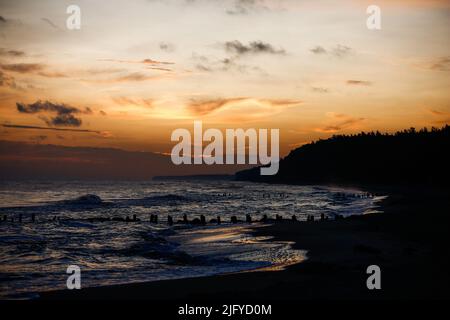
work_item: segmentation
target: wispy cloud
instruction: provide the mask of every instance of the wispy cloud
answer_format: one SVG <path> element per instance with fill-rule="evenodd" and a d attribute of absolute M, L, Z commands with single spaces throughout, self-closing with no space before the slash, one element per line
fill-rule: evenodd
<path fill-rule="evenodd" d="M 0 69 L 7 71 L 12 72 L 23 74 L 35 74 L 43 77 L 52 78 L 59 78 L 68 77 L 65 73 L 49 70 L 47 70 L 47 66 L 43 64 L 39 63 L 15 63 L 13 64 L 0 64 Z"/>
<path fill-rule="evenodd" d="M 54 29 L 59 31 L 63 30 L 59 27 L 49 19 L 47 18 L 41 18 L 42 22 L 43 21 Z"/>
<path fill-rule="evenodd" d="M 237 40 L 223 42 L 220 46 L 229 55 L 220 59 L 215 58 L 211 59 L 203 55 L 193 54 L 192 59 L 196 61 L 196 69 L 203 72 L 222 71 L 237 71 L 243 73 L 250 71 L 255 71 L 264 72 L 261 68 L 243 63 L 245 57 L 260 55 L 285 55 L 286 51 L 281 48 L 277 48 L 271 44 L 260 41 L 252 41 L 247 44 L 244 44 Z"/>
<path fill-rule="evenodd" d="M 226 13 L 230 15 L 246 15 L 253 12 L 257 12 L 263 10 L 268 10 L 268 8 L 265 4 L 265 0 L 235 0 L 232 5 L 232 7 L 226 10 Z"/>
<path fill-rule="evenodd" d="M 366 120 L 366 118 L 359 117 L 359 118 L 343 114 L 331 113 L 327 113 L 327 117 L 331 119 L 322 127 L 316 128 L 315 131 L 325 133 L 333 133 L 341 131 L 347 129 L 353 129 L 357 127 L 360 123 Z"/>
<path fill-rule="evenodd" d="M 433 115 L 436 120 L 434 120 L 434 123 L 441 125 L 450 123 L 450 112 L 446 111 L 443 111 L 435 109 L 427 108 L 427 111 Z"/>
<path fill-rule="evenodd" d="M 1 48 L 0 49 L 0 56 L 15 57 L 21 57 L 25 56 L 25 52 L 24 51 L 16 50 Z"/>
<path fill-rule="evenodd" d="M 121 106 L 128 106 L 126 105 L 139 106 L 149 108 L 153 108 L 154 106 L 154 100 L 152 99 L 145 99 L 141 98 L 127 97 L 122 96 L 120 97 L 112 97 L 112 100 L 117 104 Z"/>
<path fill-rule="evenodd" d="M 188 110 L 192 113 L 198 115 L 205 115 L 223 107 L 224 106 L 231 103 L 246 100 L 244 99 L 248 99 L 244 97 L 240 97 L 236 98 L 204 99 L 202 100 L 192 99 L 188 106 Z"/>
<path fill-rule="evenodd" d="M 327 55 L 336 57 L 341 58 L 351 55 L 354 51 L 353 49 L 349 47 L 344 45 L 339 44 L 335 46 L 328 49 L 327 49 L 322 46 L 316 46 L 309 50 L 314 54 L 317 55 Z"/>
<path fill-rule="evenodd" d="M 371 86 L 372 84 L 373 83 L 369 81 L 359 80 L 347 80 L 346 83 L 347 85 L 362 86 Z"/>
<path fill-rule="evenodd" d="M 289 106 L 298 105 L 302 103 L 302 101 L 301 100 L 285 99 L 257 99 L 259 102 L 266 103 L 270 105 L 275 107 L 278 106 Z"/>
<path fill-rule="evenodd" d="M 130 82 L 128 81 L 134 82 L 138 82 L 150 80 L 160 79 L 162 77 L 158 75 L 150 75 L 139 72 L 134 72 L 128 74 L 117 77 L 105 82 Z"/>
<path fill-rule="evenodd" d="M 146 69 L 156 70 L 170 72 L 174 71 L 173 70 L 168 68 L 154 67 L 149 67 Z"/>
<path fill-rule="evenodd" d="M 15 64 L 0 64 L 0 68 L 6 71 L 9 71 L 19 73 L 35 73 L 44 69 L 46 67 L 42 64 L 38 63 L 17 63 Z"/>
<path fill-rule="evenodd" d="M 161 42 L 159 43 L 159 47 L 162 51 L 169 52 L 174 52 L 175 50 L 175 45 L 171 43 L 167 42 Z"/>
<path fill-rule="evenodd" d="M 141 60 L 130 60 L 110 59 L 98 59 L 98 61 L 108 62 L 127 63 L 137 64 L 154 65 L 171 65 L 175 64 L 174 62 L 164 61 L 160 61 L 148 58 Z"/>
<path fill-rule="evenodd" d="M 92 133 L 101 134 L 105 132 L 103 131 L 98 131 L 85 129 L 81 129 L 61 128 L 50 127 L 32 126 L 28 125 L 8 124 L 2 124 L 3 127 L 9 128 L 24 129 L 45 130 L 58 131 L 62 131 L 88 133 Z"/>
<path fill-rule="evenodd" d="M 317 46 L 309 50 L 313 53 L 316 54 L 326 54 L 327 52 L 327 50 L 321 46 Z"/>
<path fill-rule="evenodd" d="M 322 87 L 313 87 L 310 89 L 314 92 L 321 93 L 328 93 L 329 91 L 329 89 Z"/>
<path fill-rule="evenodd" d="M 450 71 L 450 56 L 445 56 L 447 57 L 443 57 L 437 58 L 432 61 L 428 64 L 429 69 L 439 71 Z"/>

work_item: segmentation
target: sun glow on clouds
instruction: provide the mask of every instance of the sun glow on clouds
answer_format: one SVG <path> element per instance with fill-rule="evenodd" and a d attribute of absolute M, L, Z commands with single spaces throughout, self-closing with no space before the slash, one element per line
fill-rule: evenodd
<path fill-rule="evenodd" d="M 448 1 L 384 1 L 379 1 L 383 16 L 382 30 L 372 32 L 365 28 L 366 8 L 370 1 L 345 0 L 338 4 L 328 1 L 265 0 L 224 2 L 216 0 L 177 1 L 173 0 L 124 2 L 113 0 L 107 6 L 85 1 L 80 2 L 83 14 L 81 30 L 72 32 L 65 29 L 65 10 L 53 0 L 12 2 L 6 6 L 0 5 L 2 40 L 0 48 L 0 122 L 23 126 L 3 128 L 4 139 L 72 145 L 93 145 L 145 150 L 156 145 L 161 153 L 168 149 L 170 132 L 179 126 L 187 126 L 197 119 L 221 128 L 230 127 L 281 128 L 281 151 L 284 155 L 293 147 L 307 141 L 340 133 L 348 133 L 360 130 L 394 130 L 412 126 L 429 126 L 448 121 L 450 112 L 450 72 L 448 32 Z M 39 101 L 47 101 L 77 108 L 70 115 L 48 107 L 45 113 L 18 112 L 16 103 L 30 105 Z M 82 131 L 62 131 L 25 128 L 46 126 L 57 128 L 68 124 L 77 125 Z M 92 132 L 109 132 L 102 136 Z M 87 115 L 86 106 L 93 112 Z"/>

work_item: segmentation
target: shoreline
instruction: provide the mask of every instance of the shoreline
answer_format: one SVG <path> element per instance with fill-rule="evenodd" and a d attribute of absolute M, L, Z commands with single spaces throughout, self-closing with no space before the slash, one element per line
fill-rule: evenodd
<path fill-rule="evenodd" d="M 287 221 L 261 227 L 254 227 L 251 232 L 255 236 L 272 236 L 271 241 L 286 241 L 293 242 L 293 249 L 306 250 L 308 258 L 304 261 L 287 267 L 281 271 L 251 271 L 220 275 L 88 288 L 80 290 L 67 290 L 43 292 L 38 300 L 65 300 L 142 299 L 157 300 L 236 301 L 273 301 L 321 299 L 386 299 L 449 298 L 450 275 L 447 271 L 450 264 L 445 254 L 449 237 L 447 233 L 449 222 L 448 212 L 450 200 L 438 195 L 424 194 L 419 190 L 409 190 L 412 192 L 394 193 L 379 203 L 383 212 L 351 217 L 341 220 L 291 223 Z M 366 267 L 373 264 L 379 265 L 382 272 L 382 290 L 368 290 L 366 286 Z M 417 193 L 423 194 L 420 198 Z"/>

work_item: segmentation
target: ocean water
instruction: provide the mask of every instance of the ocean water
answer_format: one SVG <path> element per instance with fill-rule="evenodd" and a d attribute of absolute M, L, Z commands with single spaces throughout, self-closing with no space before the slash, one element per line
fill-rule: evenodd
<path fill-rule="evenodd" d="M 234 216 L 245 222 L 245 215 L 250 214 L 255 222 L 265 214 L 271 218 L 278 214 L 289 220 L 293 214 L 300 220 L 306 220 L 306 215 L 314 215 L 317 220 L 322 213 L 332 220 L 336 214 L 345 216 L 370 213 L 376 209 L 377 197 L 365 197 L 362 191 L 318 186 L 275 185 L 229 181 L 160 181 L 138 182 L 28 182 L 0 182 L 0 291 L 0 298 L 26 299 L 36 297 L 38 292 L 66 288 L 66 270 L 69 265 L 78 265 L 81 269 L 81 282 L 84 287 L 202 276 L 288 265 L 299 262 L 306 258 L 306 252 L 292 249 L 290 243 L 252 236 L 247 223 L 230 224 L 230 217 Z M 172 216 L 174 221 L 182 220 L 185 213 L 191 221 L 203 214 L 208 222 L 220 215 L 223 224 L 209 223 L 205 226 L 177 224 L 168 227 L 167 216 Z M 114 219 L 132 218 L 134 214 L 139 221 L 134 222 L 116 221 L 102 221 L 97 218 Z M 149 223 L 150 214 L 158 215 L 158 223 Z M 253 223 L 251 227 L 259 227 L 261 223 Z M 36 221 L 31 222 L 34 213 Z"/>

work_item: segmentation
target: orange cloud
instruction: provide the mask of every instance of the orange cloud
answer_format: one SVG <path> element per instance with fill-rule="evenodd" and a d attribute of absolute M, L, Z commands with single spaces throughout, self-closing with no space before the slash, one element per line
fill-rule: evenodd
<path fill-rule="evenodd" d="M 190 104 L 188 106 L 188 110 L 192 113 L 196 115 L 205 115 L 210 113 L 225 106 L 225 105 L 230 104 L 234 102 L 242 101 L 247 99 L 249 99 L 244 97 L 240 97 L 238 98 L 219 99 L 205 100 L 192 100 Z"/>
<path fill-rule="evenodd" d="M 246 97 L 238 97 L 236 98 L 225 98 L 202 100 L 192 100 L 188 107 L 187 107 L 190 112 L 196 115 L 206 115 L 222 108 L 226 106 L 245 101 L 247 101 L 252 104 L 262 105 L 267 108 L 284 106 L 283 107 L 293 106 L 301 103 L 301 100 L 281 99 L 261 99 Z"/>
<path fill-rule="evenodd" d="M 131 97 L 127 97 L 121 96 L 123 97 L 113 97 L 112 100 L 117 104 L 123 106 L 129 105 L 140 106 L 149 108 L 153 108 L 154 106 L 154 100 L 152 99 L 135 98 Z"/>

